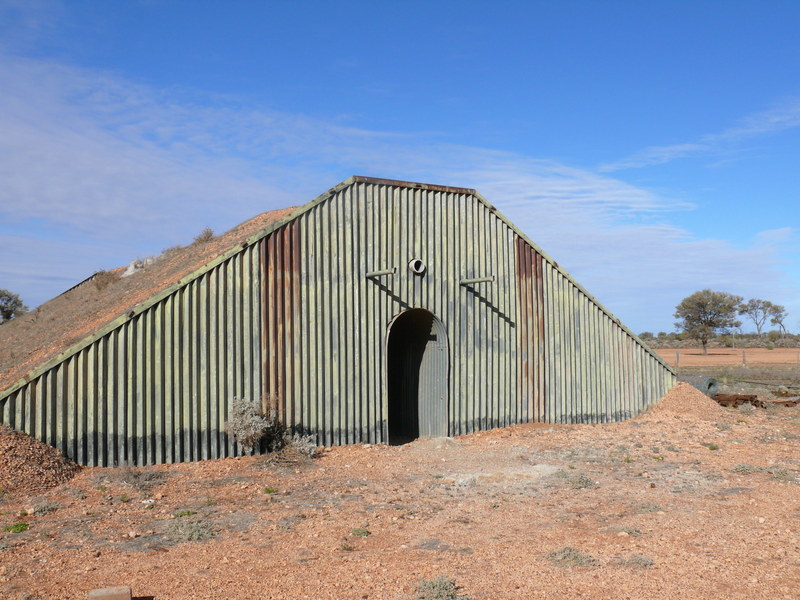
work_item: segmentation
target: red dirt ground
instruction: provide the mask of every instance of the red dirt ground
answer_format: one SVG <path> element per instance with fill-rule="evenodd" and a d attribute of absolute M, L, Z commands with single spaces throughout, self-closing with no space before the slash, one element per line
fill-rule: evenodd
<path fill-rule="evenodd" d="M 748 365 L 757 364 L 795 364 L 800 370 L 800 348 L 777 348 L 770 350 L 763 348 L 732 349 L 714 348 L 709 349 L 707 355 L 703 355 L 702 349 L 686 349 L 657 349 L 656 352 L 669 364 L 674 367 L 679 363 L 680 367 L 700 366 L 742 365 L 744 359 Z"/>
<path fill-rule="evenodd" d="M 83 469 L 74 479 L 37 497 L 13 496 L 0 504 L 0 598 L 85 599 L 89 590 L 102 586 L 131 585 L 135 596 L 160 600 L 285 598 L 334 599 L 413 599 L 419 579 L 452 578 L 472 600 L 551 598 L 628 599 L 712 599 L 797 598 L 800 587 L 800 457 L 800 410 L 796 408 L 724 409 L 686 384 L 679 384 L 654 409 L 632 421 L 600 425 L 524 425 L 450 439 L 421 440 L 402 446 L 352 446 L 325 450 L 319 459 L 252 457 L 133 469 Z M 2 529 L 22 521 L 30 527 L 17 534 Z M 190 542 L 186 538 L 206 532 L 215 537 Z"/>

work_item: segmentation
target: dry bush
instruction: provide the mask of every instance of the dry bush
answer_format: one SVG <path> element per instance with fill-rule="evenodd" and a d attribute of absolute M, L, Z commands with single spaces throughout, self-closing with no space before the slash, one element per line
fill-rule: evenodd
<path fill-rule="evenodd" d="M 557 550 L 549 551 L 545 557 L 558 567 L 586 567 L 595 565 L 597 561 L 594 557 L 582 553 L 574 548 L 568 546 Z"/>
<path fill-rule="evenodd" d="M 162 250 L 160 257 L 168 257 L 173 255 L 183 249 L 183 246 L 179 245 L 175 245 Z"/>
<path fill-rule="evenodd" d="M 210 241 L 214 238 L 214 233 L 212 229 L 208 227 L 206 227 L 194 238 L 193 243 L 198 244 L 206 243 Z"/>
<path fill-rule="evenodd" d="M 655 564 L 652 558 L 637 553 L 633 553 L 625 559 L 621 561 L 621 564 L 627 567 L 645 569 L 652 567 Z"/>
<path fill-rule="evenodd" d="M 467 596 L 459 595 L 458 588 L 453 580 L 442 576 L 432 580 L 421 579 L 416 588 L 417 600 L 469 600 Z"/>
<path fill-rule="evenodd" d="M 203 520 L 192 520 L 176 519 L 169 524 L 169 534 L 181 541 L 200 541 L 209 539 L 216 536 L 217 532 L 210 522 Z"/>
<path fill-rule="evenodd" d="M 265 446 L 265 450 L 272 451 L 278 450 L 284 446 L 285 429 L 279 422 L 274 411 L 270 411 L 270 417 L 262 413 L 259 403 L 242 398 L 234 397 L 231 406 L 231 412 L 229 420 L 224 425 L 225 432 L 233 436 L 236 440 L 247 452 L 251 452 L 254 448 Z"/>
<path fill-rule="evenodd" d="M 105 270 L 98 271 L 92 276 L 92 280 L 97 290 L 101 291 L 111 284 L 119 279 L 118 273 Z"/>
<path fill-rule="evenodd" d="M 129 486 L 141 492 L 146 492 L 153 486 L 163 481 L 166 473 L 145 467 L 136 468 L 129 464 L 124 465 L 107 470 L 96 483 L 116 483 Z"/>

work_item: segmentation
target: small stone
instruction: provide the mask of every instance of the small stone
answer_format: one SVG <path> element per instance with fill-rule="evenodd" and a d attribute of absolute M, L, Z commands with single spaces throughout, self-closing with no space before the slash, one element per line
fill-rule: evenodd
<path fill-rule="evenodd" d="M 116 586 L 118 587 L 113 587 L 97 589 L 90 591 L 88 595 L 89 600 L 131 600 L 132 595 L 130 587 L 126 586 Z"/>
<path fill-rule="evenodd" d="M 656 486 L 657 485 L 653 482 L 652 481 L 649 485 L 650 488 L 655 488 Z"/>
<path fill-rule="evenodd" d="M 629 537 L 629 535 L 628 533 L 624 531 L 619 531 L 617 535 L 619 537 Z"/>
<path fill-rule="evenodd" d="M 765 518 L 761 517 L 759 517 L 758 520 L 759 523 L 761 524 L 765 523 Z"/>
<path fill-rule="evenodd" d="M 31 507 L 27 507 L 25 511 L 26 515 L 31 516 L 35 514 L 35 508 Z"/>
<path fill-rule="evenodd" d="M 132 539 L 138 537 L 139 535 L 138 533 L 134 531 L 131 531 L 128 533 L 128 537 Z"/>

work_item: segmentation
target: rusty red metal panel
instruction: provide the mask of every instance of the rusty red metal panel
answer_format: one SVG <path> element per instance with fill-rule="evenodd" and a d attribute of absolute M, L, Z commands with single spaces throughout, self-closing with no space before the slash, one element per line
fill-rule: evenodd
<path fill-rule="evenodd" d="M 542 256 L 520 237 L 516 235 L 516 275 L 518 280 L 517 293 L 517 300 L 519 308 L 518 327 L 518 392 L 521 404 L 527 408 L 528 420 L 546 422 L 544 394 L 544 359 L 542 339 L 544 332 L 543 288 L 542 271 Z"/>
<path fill-rule="evenodd" d="M 263 378 L 262 407 L 265 411 L 274 411 L 279 419 L 287 425 L 296 425 L 299 412 L 298 399 L 294 398 L 295 345 L 295 337 L 299 334 L 298 321 L 300 302 L 300 224 L 296 220 L 272 233 L 262 241 L 262 297 L 262 366 Z"/>

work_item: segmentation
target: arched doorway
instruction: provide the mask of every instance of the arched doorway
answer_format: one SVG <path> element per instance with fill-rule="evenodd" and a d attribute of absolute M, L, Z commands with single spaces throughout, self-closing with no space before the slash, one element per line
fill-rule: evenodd
<path fill-rule="evenodd" d="M 439 437 L 448 435 L 448 381 L 449 365 L 446 332 L 442 323 L 429 311 L 421 309 L 411 309 L 401 314 L 391 324 L 388 339 L 387 373 L 388 387 L 388 435 L 390 444 L 402 443 L 421 437 Z"/>

